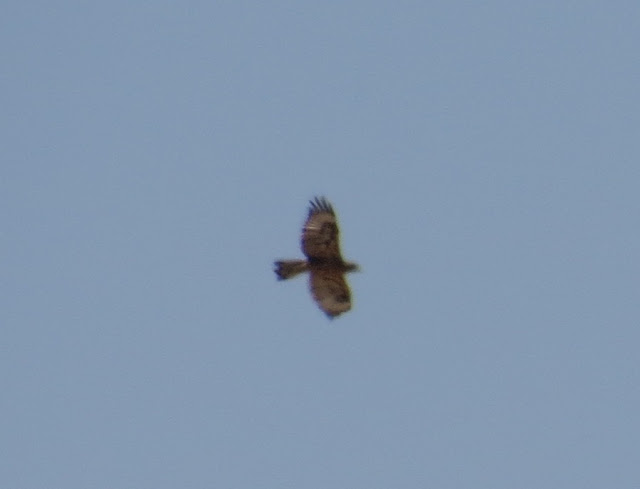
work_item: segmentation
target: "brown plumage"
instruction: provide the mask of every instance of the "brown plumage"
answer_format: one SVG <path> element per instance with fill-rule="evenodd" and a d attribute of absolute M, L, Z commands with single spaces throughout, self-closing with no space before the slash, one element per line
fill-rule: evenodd
<path fill-rule="evenodd" d="M 275 262 L 275 272 L 281 281 L 290 278 L 307 271 L 311 272 L 309 282 L 312 296 L 320 308 L 331 318 L 351 309 L 351 294 L 345 278 L 345 273 L 358 270 L 358 264 L 344 261 L 341 255 L 339 247 L 339 232 L 335 213 L 330 203 L 324 197 L 316 198 L 310 204 L 308 216 L 303 229 L 301 242 L 302 250 L 308 260 L 283 260 Z"/>

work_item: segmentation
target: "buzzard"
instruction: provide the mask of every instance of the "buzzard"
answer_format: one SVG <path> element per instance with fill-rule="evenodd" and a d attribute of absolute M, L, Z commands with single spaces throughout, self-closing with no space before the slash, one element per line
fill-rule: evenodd
<path fill-rule="evenodd" d="M 338 236 L 339 232 L 335 213 L 330 203 L 323 197 L 316 197 L 310 203 L 308 216 L 303 228 L 301 243 L 302 251 L 308 260 L 281 260 L 275 262 L 275 272 L 280 280 L 289 279 L 301 273 L 309 271 L 311 276 L 309 281 L 311 293 L 319 308 L 325 312 L 330 319 L 351 309 L 351 296 L 349 287 L 345 279 L 345 273 L 358 270 L 358 264 L 344 261 L 340 253 Z"/>

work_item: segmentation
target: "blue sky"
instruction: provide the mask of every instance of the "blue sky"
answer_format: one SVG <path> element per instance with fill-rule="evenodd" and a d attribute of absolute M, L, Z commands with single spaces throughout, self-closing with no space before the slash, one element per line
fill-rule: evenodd
<path fill-rule="evenodd" d="M 0 31 L 3 107 L 0 124 L 2 251 L 0 373 L 0 480 L 10 488 L 461 488 L 510 489 L 636 487 L 640 484 L 639 254 L 640 170 L 640 5 L 636 2 L 123 2 L 4 2 Z M 300 256 L 299 235 L 309 198 L 326 194 L 339 214 L 344 256 L 360 263 L 363 271 L 350 277 L 355 308 L 331 322 L 312 304 L 304 278 L 278 284 L 272 271 L 273 259 Z"/>

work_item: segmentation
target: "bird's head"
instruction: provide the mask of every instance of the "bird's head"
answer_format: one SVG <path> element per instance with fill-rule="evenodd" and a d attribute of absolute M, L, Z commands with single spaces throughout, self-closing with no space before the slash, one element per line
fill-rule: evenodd
<path fill-rule="evenodd" d="M 345 271 L 348 272 L 359 272 L 361 271 L 360 266 L 356 263 L 350 262 L 346 262 L 345 265 Z"/>

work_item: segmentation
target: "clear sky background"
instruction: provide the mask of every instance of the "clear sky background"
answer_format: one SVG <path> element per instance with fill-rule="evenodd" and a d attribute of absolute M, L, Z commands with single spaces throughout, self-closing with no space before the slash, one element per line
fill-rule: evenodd
<path fill-rule="evenodd" d="M 375 488 L 574 489 L 640 487 L 640 218 L 640 5 L 637 1 L 437 2 L 330 1 L 112 2 L 3 2 L 0 24 L 2 75 L 0 214 L 2 218 L 0 300 L 0 482 L 6 489 Z M 309 198 L 325 194 L 339 213 L 344 257 L 360 262 L 363 272 L 351 276 L 354 310 L 330 322 L 311 300 L 304 278 L 278 283 L 272 271 L 273 259 L 300 257 L 299 236 Z"/>

